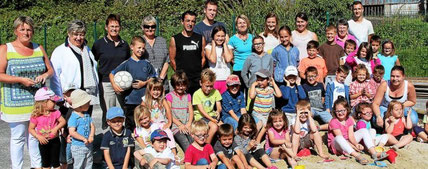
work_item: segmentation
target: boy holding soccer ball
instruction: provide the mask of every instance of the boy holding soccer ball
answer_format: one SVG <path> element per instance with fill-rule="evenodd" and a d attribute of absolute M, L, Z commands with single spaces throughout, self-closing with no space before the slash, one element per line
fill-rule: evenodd
<path fill-rule="evenodd" d="M 146 85 L 155 75 L 155 70 L 151 64 L 145 59 L 141 59 L 145 51 L 145 47 L 146 43 L 144 39 L 140 36 L 134 36 L 130 46 L 132 53 L 131 57 L 126 61 L 121 64 L 110 73 L 109 78 L 113 88 L 116 93 L 119 97 L 125 98 L 125 107 L 123 108 L 125 111 L 125 127 L 133 132 L 135 125 L 133 118 L 134 110 L 136 106 L 140 105 L 142 101 L 142 97 L 145 93 Z M 120 71 L 127 71 L 132 75 L 133 81 L 131 88 L 127 90 L 122 89 L 114 80 L 114 75 Z"/>

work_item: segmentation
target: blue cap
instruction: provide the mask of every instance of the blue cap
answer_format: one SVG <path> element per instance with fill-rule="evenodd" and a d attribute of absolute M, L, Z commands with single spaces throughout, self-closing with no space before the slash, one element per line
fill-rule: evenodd
<path fill-rule="evenodd" d="M 121 108 L 117 107 L 111 107 L 107 112 L 107 120 L 109 120 L 113 119 L 117 117 L 120 117 L 125 118 L 124 113 L 124 112 Z"/>
<path fill-rule="evenodd" d="M 167 138 L 165 139 L 170 140 L 167 135 L 166 132 L 160 129 L 157 129 L 151 133 L 151 138 L 150 136 L 152 143 L 155 140 L 159 140 Z"/>

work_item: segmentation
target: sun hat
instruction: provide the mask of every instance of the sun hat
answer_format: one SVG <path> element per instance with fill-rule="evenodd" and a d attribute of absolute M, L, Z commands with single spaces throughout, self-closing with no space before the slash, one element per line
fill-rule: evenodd
<path fill-rule="evenodd" d="M 75 109 L 91 101 L 91 96 L 87 93 L 84 91 L 80 89 L 73 90 L 70 96 L 72 107 L 74 109 Z"/>
<path fill-rule="evenodd" d="M 297 76 L 298 75 L 298 71 L 296 67 L 294 66 L 288 66 L 285 71 L 285 76 L 293 75 Z"/>
<path fill-rule="evenodd" d="M 36 92 L 34 97 L 35 101 L 52 100 L 52 101 L 57 102 L 62 99 L 59 96 L 55 95 L 55 93 L 53 91 L 46 87 L 41 87 L 43 88 L 38 89 Z"/>
<path fill-rule="evenodd" d="M 235 85 L 238 84 L 236 85 L 241 85 L 239 78 L 237 75 L 232 74 L 228 76 L 226 80 L 226 84 L 229 86 Z"/>
<path fill-rule="evenodd" d="M 125 118 L 124 113 L 124 112 L 121 108 L 117 107 L 111 107 L 107 112 L 107 120 L 111 120 L 117 117 L 120 117 Z"/>
<path fill-rule="evenodd" d="M 170 140 L 167 135 L 166 132 L 160 129 L 158 129 L 156 130 L 151 133 L 151 138 L 150 136 L 152 143 L 155 140 L 159 140 L 167 138 L 165 139 Z"/>

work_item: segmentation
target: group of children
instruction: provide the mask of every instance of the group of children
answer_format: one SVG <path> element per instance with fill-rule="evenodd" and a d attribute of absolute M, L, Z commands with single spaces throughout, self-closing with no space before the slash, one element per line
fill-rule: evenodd
<path fill-rule="evenodd" d="M 131 166 L 151 168 L 177 168 L 183 164 L 188 168 L 277 168 L 272 165 L 271 159 L 285 159 L 293 168 L 308 149 L 314 149 L 325 163 L 333 160 L 324 152 L 320 130 L 327 131 L 327 147 L 332 154 L 343 155 L 344 159 L 352 155 L 360 164 L 367 164 L 368 160 L 360 154 L 366 149 L 374 160 L 381 160 L 389 156 L 384 152 L 375 151 L 376 146 L 391 146 L 395 151 L 414 140 L 410 134 L 413 127 L 410 116 L 404 117 L 403 106 L 400 102 L 392 101 L 387 110 L 384 129 L 374 128 L 372 124 L 372 109 L 370 104 L 380 83 L 389 78 L 387 74 L 394 65 L 399 65 L 398 57 L 394 55 L 393 42 L 387 41 L 382 44 L 382 52 L 378 53 L 380 41 L 379 36 L 373 36 L 370 43 L 363 43 L 358 47 L 352 39 L 345 42 L 345 56 L 337 60 L 339 64 L 335 69 L 335 74 L 328 78 L 328 69 L 323 58 L 319 56 L 319 43 L 311 40 L 307 45 L 308 57 L 298 62 L 297 58 L 284 58 L 280 48 L 292 49 L 290 28 L 284 26 L 279 31 L 281 44 L 273 50 L 271 69 L 251 70 L 251 77 L 245 81 L 249 88 L 248 93 L 244 94 L 239 76 L 232 74 L 226 78 L 226 90 L 221 94 L 215 87 L 216 75 L 211 69 L 204 69 L 201 74 L 200 87 L 193 95 L 186 93 L 188 81 L 185 72 L 177 71 L 171 78 L 172 91 L 165 94 L 162 81 L 154 78 L 153 67 L 140 57 L 144 54 L 144 40 L 140 37 L 134 37 L 131 43 L 132 57 L 111 72 L 111 80 L 116 72 L 124 70 L 130 72 L 134 78 L 133 89 L 128 95 L 124 109 L 113 107 L 107 111 L 107 124 L 111 127 L 104 135 L 101 146 L 104 155 L 105 163 L 108 168 L 127 168 Z M 92 142 L 94 141 L 95 127 L 89 114 L 85 113 L 89 108 L 90 96 L 84 91 L 77 89 L 71 92 L 70 97 L 64 98 L 70 104 L 73 111 L 67 122 L 54 107 L 59 98 L 50 89 L 42 88 L 35 94 L 35 106 L 30 123 L 29 132 L 39 140 L 43 166 L 59 167 L 59 131 L 67 124 L 69 135 L 70 150 L 74 168 L 92 168 Z M 428 124 L 424 128 L 417 128 L 421 141 L 427 142 Z M 336 34 L 335 27 L 327 27 L 326 34 Z M 178 155 L 177 144 L 184 152 L 184 159 Z M 112 81 L 115 91 L 124 91 Z M 263 38 L 256 38 L 253 43 L 263 43 Z M 331 38 L 327 38 L 329 45 L 335 45 Z M 279 106 L 274 104 L 282 102 L 286 104 Z"/>

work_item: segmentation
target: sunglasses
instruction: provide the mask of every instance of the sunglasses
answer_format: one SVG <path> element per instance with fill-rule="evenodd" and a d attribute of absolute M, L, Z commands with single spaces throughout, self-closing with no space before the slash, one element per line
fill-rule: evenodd
<path fill-rule="evenodd" d="M 152 28 L 152 29 L 156 29 L 156 25 L 143 25 L 143 28 L 147 29 Z"/>

